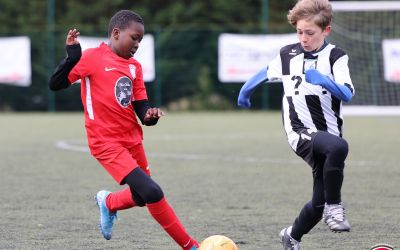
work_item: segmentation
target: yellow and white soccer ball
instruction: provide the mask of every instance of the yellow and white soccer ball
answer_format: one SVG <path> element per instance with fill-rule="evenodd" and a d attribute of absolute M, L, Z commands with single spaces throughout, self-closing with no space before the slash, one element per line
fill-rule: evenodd
<path fill-rule="evenodd" d="M 234 241 L 227 237 L 223 235 L 212 235 L 214 236 L 210 236 L 202 241 L 200 245 L 199 250 L 238 250 L 238 248 L 234 242 Z"/>

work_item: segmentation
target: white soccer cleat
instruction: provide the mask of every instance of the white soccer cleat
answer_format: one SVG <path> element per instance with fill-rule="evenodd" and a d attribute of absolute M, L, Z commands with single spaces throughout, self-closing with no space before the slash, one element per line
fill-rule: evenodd
<path fill-rule="evenodd" d="M 341 232 L 350 231 L 350 225 L 347 219 L 346 220 L 345 210 L 341 202 L 338 204 L 325 204 L 323 215 L 323 221 L 327 224 L 331 231 L 336 232 Z"/>
<path fill-rule="evenodd" d="M 299 250 L 301 249 L 300 244 L 300 242 L 292 238 L 290 235 L 292 228 L 292 226 L 290 226 L 290 227 L 282 229 L 279 234 L 283 247 L 284 250 Z"/>

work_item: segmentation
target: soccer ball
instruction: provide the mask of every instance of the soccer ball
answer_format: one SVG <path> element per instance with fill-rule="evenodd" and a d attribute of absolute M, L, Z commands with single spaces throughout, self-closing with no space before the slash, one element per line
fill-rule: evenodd
<path fill-rule="evenodd" d="M 214 235 L 205 239 L 201 242 L 199 250 L 238 250 L 238 248 L 234 242 L 229 238 L 225 236 L 221 235 Z"/>

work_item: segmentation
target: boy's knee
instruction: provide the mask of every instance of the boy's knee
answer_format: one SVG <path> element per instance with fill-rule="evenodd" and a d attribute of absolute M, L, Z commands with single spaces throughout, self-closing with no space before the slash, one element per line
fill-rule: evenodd
<path fill-rule="evenodd" d="M 144 196 L 145 196 L 144 199 L 146 203 L 154 203 L 160 201 L 164 196 L 163 192 L 161 188 L 157 183 L 153 182 L 147 189 Z"/>
<path fill-rule="evenodd" d="M 148 203 L 154 203 L 160 201 L 164 196 L 163 192 L 160 186 L 149 176 L 140 168 L 136 168 L 130 173 L 127 176 L 123 181 L 128 184 L 131 190 L 132 196 L 134 200 L 138 206 L 143 206 Z"/>
<path fill-rule="evenodd" d="M 348 144 L 344 139 L 340 138 L 337 139 L 339 140 L 336 140 L 328 145 L 328 155 L 327 157 L 331 156 L 342 160 L 346 159 L 349 150 L 348 148 Z"/>

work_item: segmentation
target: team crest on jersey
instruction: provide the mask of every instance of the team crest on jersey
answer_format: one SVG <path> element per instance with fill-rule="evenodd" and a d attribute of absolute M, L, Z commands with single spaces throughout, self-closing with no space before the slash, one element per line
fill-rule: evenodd
<path fill-rule="evenodd" d="M 317 60 L 315 59 L 304 59 L 304 66 L 303 64 L 304 71 L 311 69 L 316 69 L 317 67 Z"/>
<path fill-rule="evenodd" d="M 130 73 L 131 73 L 133 79 L 137 78 L 136 77 L 136 68 L 133 64 L 129 64 Z"/>
<path fill-rule="evenodd" d="M 117 101 L 121 106 L 125 108 L 129 106 L 131 102 L 132 92 L 132 83 L 131 79 L 125 76 L 119 78 L 116 83 L 115 86 L 115 96 Z"/>

